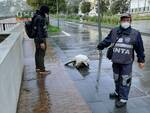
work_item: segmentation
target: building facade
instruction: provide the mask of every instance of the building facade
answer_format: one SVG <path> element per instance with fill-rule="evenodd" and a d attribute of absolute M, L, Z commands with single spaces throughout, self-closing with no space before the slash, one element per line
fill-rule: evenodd
<path fill-rule="evenodd" d="M 146 13 L 150 13 L 150 0 L 131 0 L 130 9 L 130 13 L 139 13 L 143 14 Z"/>
<path fill-rule="evenodd" d="M 146 13 L 150 14 L 150 0 L 131 0 L 129 7 L 129 11 L 127 11 L 133 14 L 148 14 Z M 83 0 L 80 2 L 79 9 L 79 14 L 82 14 L 83 15 L 81 11 L 81 7 L 82 3 L 86 1 L 87 2 L 91 2 L 91 11 L 89 12 L 89 16 L 97 16 L 98 15 L 97 12 L 97 8 L 98 4 L 97 6 L 97 0 Z M 109 1 L 111 5 L 112 1 L 112 0 Z"/>

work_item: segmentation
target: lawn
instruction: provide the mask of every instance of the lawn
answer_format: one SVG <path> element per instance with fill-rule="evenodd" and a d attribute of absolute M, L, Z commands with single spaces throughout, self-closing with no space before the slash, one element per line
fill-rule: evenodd
<path fill-rule="evenodd" d="M 49 25 L 48 28 L 48 32 L 51 33 L 56 33 L 61 31 L 61 29 L 55 26 Z"/>

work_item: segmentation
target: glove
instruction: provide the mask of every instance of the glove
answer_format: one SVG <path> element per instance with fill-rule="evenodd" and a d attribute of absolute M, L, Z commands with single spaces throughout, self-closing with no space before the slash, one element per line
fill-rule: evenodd
<path fill-rule="evenodd" d="M 98 51 L 99 50 L 103 50 L 102 49 L 100 45 L 99 43 L 97 46 Z"/>

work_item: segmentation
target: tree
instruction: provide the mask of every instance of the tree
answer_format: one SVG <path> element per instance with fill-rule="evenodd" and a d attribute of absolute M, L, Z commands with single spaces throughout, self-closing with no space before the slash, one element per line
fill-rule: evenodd
<path fill-rule="evenodd" d="M 50 13 L 54 14 L 58 11 L 57 10 L 56 0 L 27 0 L 27 3 L 35 9 L 36 7 L 36 9 L 40 7 L 42 5 L 48 5 L 50 9 Z M 59 6 L 58 10 L 59 8 L 59 12 L 60 12 L 64 13 L 66 10 L 66 1 L 64 0 L 58 0 Z"/>
<path fill-rule="evenodd" d="M 79 9 L 79 6 L 77 5 L 69 5 L 67 6 L 68 14 L 77 14 Z"/>
<path fill-rule="evenodd" d="M 72 12 L 76 14 L 77 14 L 79 10 L 79 6 L 78 5 L 74 5 L 72 8 Z"/>
<path fill-rule="evenodd" d="M 85 14 L 89 13 L 91 9 L 91 3 L 89 2 L 83 2 L 81 6 L 81 12 Z"/>
<path fill-rule="evenodd" d="M 128 11 L 130 3 L 130 1 L 128 0 L 113 0 L 112 3 L 112 4 L 110 9 L 113 14 L 122 13 L 126 13 L 124 12 Z"/>
<path fill-rule="evenodd" d="M 82 0 L 66 0 L 67 8 L 67 13 L 70 14 L 77 14 L 79 10 L 79 5 Z"/>
<path fill-rule="evenodd" d="M 108 11 L 109 5 L 110 5 L 109 0 L 101 0 L 100 5 L 100 11 L 102 15 Z"/>

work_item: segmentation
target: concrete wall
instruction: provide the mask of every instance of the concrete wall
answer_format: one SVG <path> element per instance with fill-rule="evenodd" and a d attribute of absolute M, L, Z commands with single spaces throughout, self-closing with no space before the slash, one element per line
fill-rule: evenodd
<path fill-rule="evenodd" d="M 22 25 L 17 24 L 15 28 L 14 28 L 9 31 L 10 35 L 3 41 L 0 44 L 0 113 L 16 113 L 17 104 L 19 96 L 20 89 L 22 77 L 23 67 L 23 53 L 22 42 L 23 40 Z"/>

